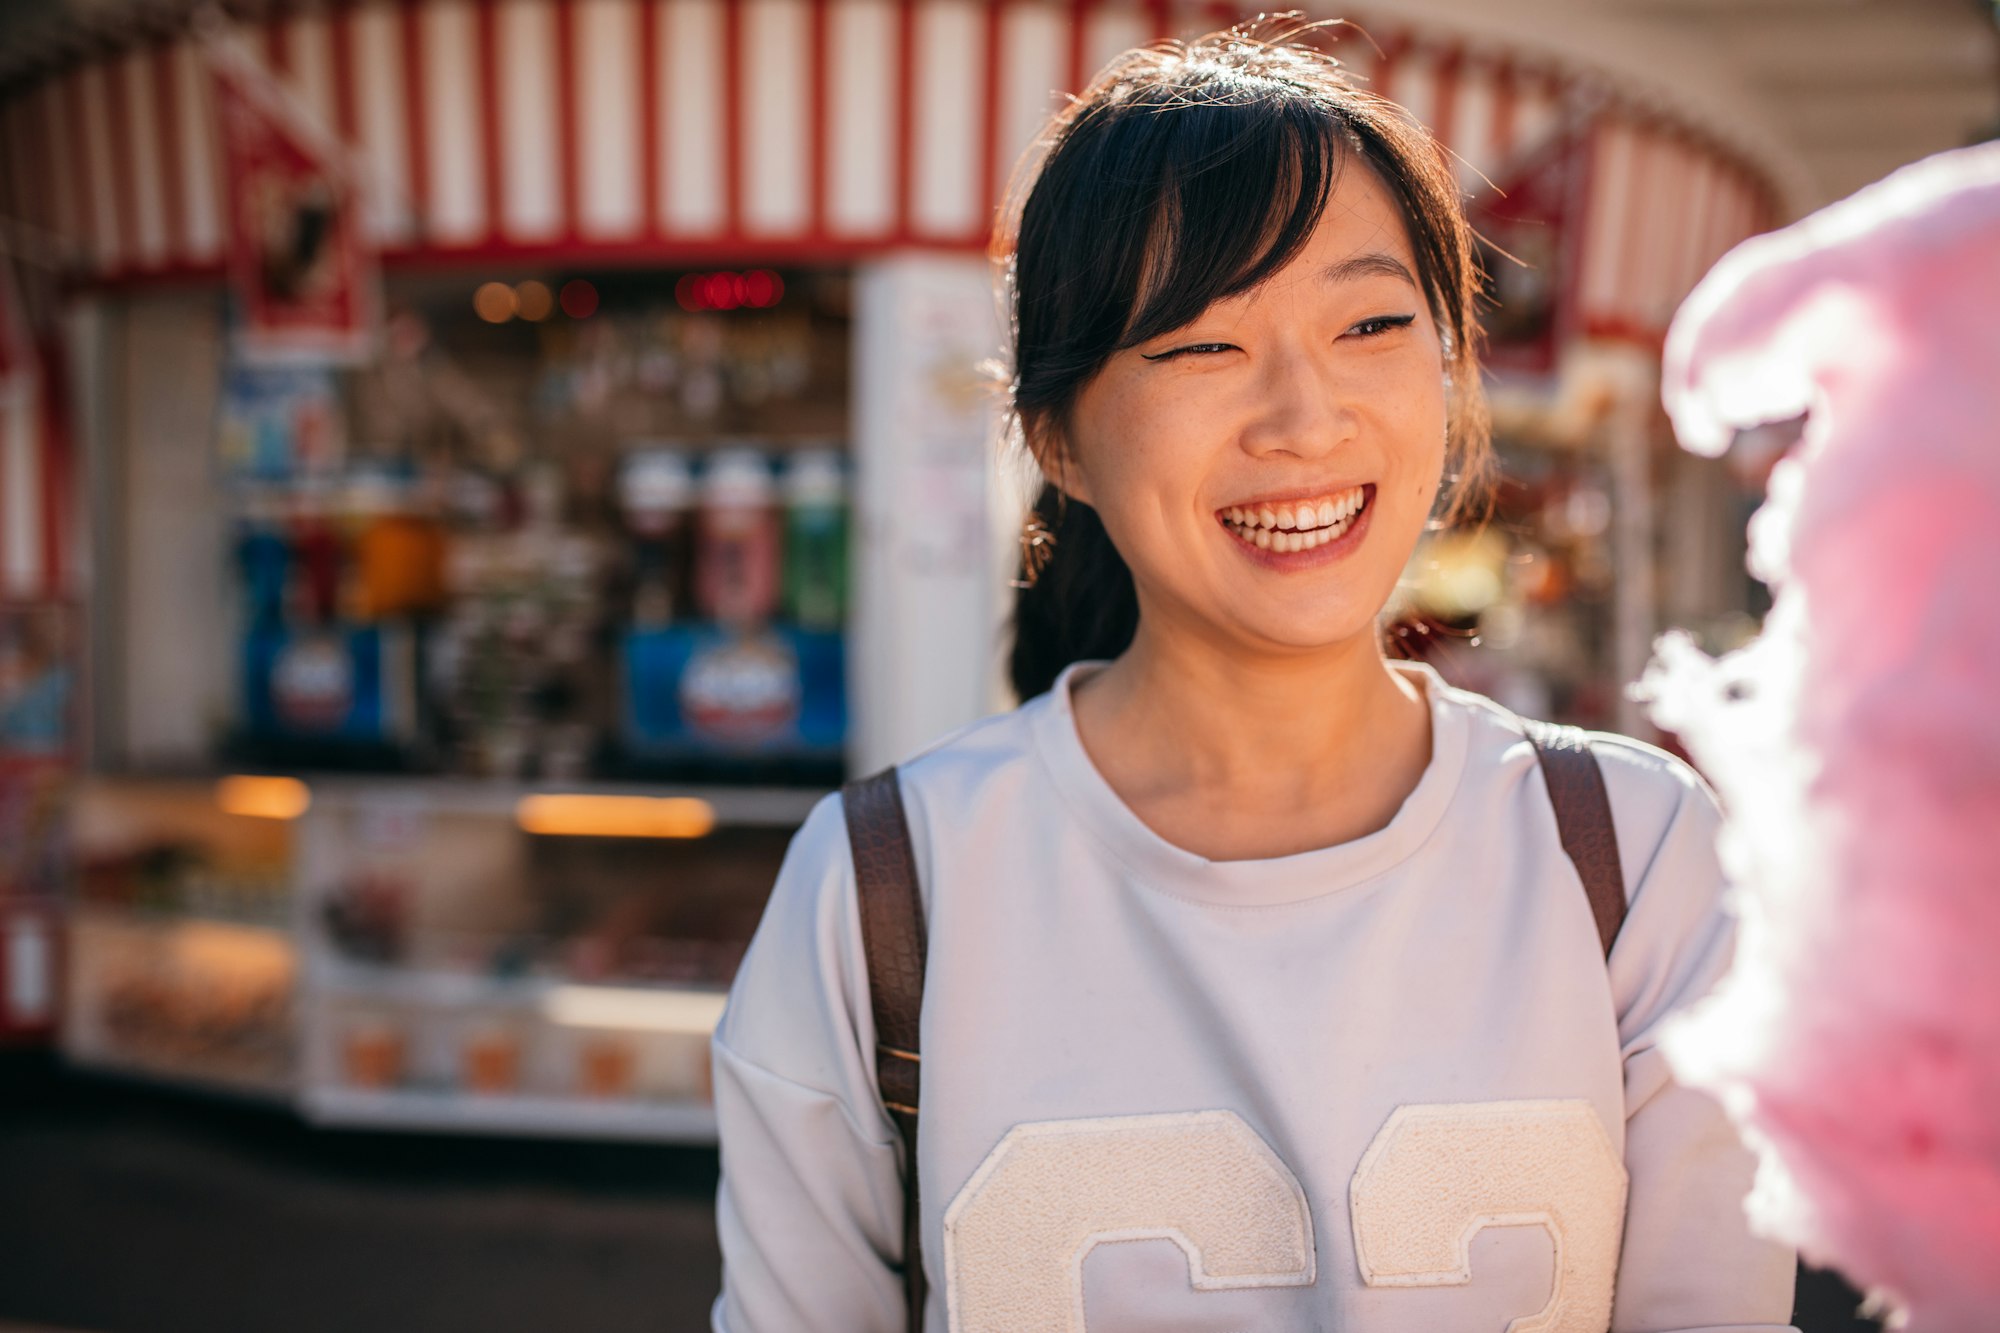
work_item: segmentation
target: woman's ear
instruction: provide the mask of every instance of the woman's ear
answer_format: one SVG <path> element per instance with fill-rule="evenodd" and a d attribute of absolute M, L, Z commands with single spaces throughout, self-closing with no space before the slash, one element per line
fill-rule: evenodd
<path fill-rule="evenodd" d="M 1023 436 L 1031 455 L 1045 478 L 1070 499 L 1090 505 L 1091 501 L 1083 470 L 1077 463 L 1065 432 L 1048 422 L 1032 423 L 1023 421 Z"/>

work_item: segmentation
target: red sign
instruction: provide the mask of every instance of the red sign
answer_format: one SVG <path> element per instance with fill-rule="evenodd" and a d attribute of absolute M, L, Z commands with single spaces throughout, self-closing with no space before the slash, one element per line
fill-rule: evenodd
<path fill-rule="evenodd" d="M 240 311 L 239 352 L 248 361 L 317 361 L 362 359 L 370 353 L 376 325 L 378 269 L 362 234 L 360 194 L 346 165 L 346 148 L 317 126 L 261 66 L 222 39 L 209 45 L 224 159 L 230 244 L 228 268 Z"/>

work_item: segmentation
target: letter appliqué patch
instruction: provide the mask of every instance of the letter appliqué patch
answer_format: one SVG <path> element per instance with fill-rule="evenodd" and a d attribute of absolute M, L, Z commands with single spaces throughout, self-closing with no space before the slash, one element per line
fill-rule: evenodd
<path fill-rule="evenodd" d="M 1511 1321 L 1506 1333 L 1602 1333 L 1610 1319 L 1628 1181 L 1624 1167 L 1590 1102 L 1574 1099 L 1404 1106 L 1391 1114 L 1360 1162 L 1351 1182 L 1351 1212 L 1356 1253 L 1363 1280 L 1370 1286 L 1444 1286 L 1471 1282 L 1470 1240 L 1487 1226 L 1539 1225 L 1549 1232 L 1556 1253 L 1551 1298 L 1541 1311 Z"/>
<path fill-rule="evenodd" d="M 1169 1238 L 1186 1254 L 1193 1289 L 1200 1291 L 1267 1286 L 1306 1286 L 1315 1280 L 1315 1254 L 1310 1211 L 1298 1181 L 1265 1141 L 1231 1110 L 1206 1111 L 1023 1124 L 1008 1132 L 950 1204 L 943 1222 L 943 1259 L 951 1333 L 1043 1333 L 1048 1330 L 1085 1333 L 1082 1269 L 1088 1253 L 1103 1242 Z"/>

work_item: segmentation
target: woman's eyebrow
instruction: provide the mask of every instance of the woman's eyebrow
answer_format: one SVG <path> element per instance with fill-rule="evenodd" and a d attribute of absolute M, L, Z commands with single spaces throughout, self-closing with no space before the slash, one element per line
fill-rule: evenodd
<path fill-rule="evenodd" d="M 1397 278 L 1416 288 L 1418 284 L 1409 270 L 1400 260 L 1384 252 L 1366 252 L 1328 265 L 1322 272 L 1322 281 L 1329 283 L 1340 283 L 1361 277 L 1378 275 Z"/>

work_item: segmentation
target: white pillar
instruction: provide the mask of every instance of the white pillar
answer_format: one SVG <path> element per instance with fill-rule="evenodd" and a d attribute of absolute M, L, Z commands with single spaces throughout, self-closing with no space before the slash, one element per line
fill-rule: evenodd
<path fill-rule="evenodd" d="M 980 366 L 1000 350 L 999 326 L 988 264 L 978 257 L 905 255 L 862 264 L 856 271 L 853 450 L 855 462 L 853 577 L 855 600 L 849 640 L 850 768 L 861 775 L 900 760 L 990 710 L 1008 572 L 992 539 L 991 514 L 998 400 Z"/>

